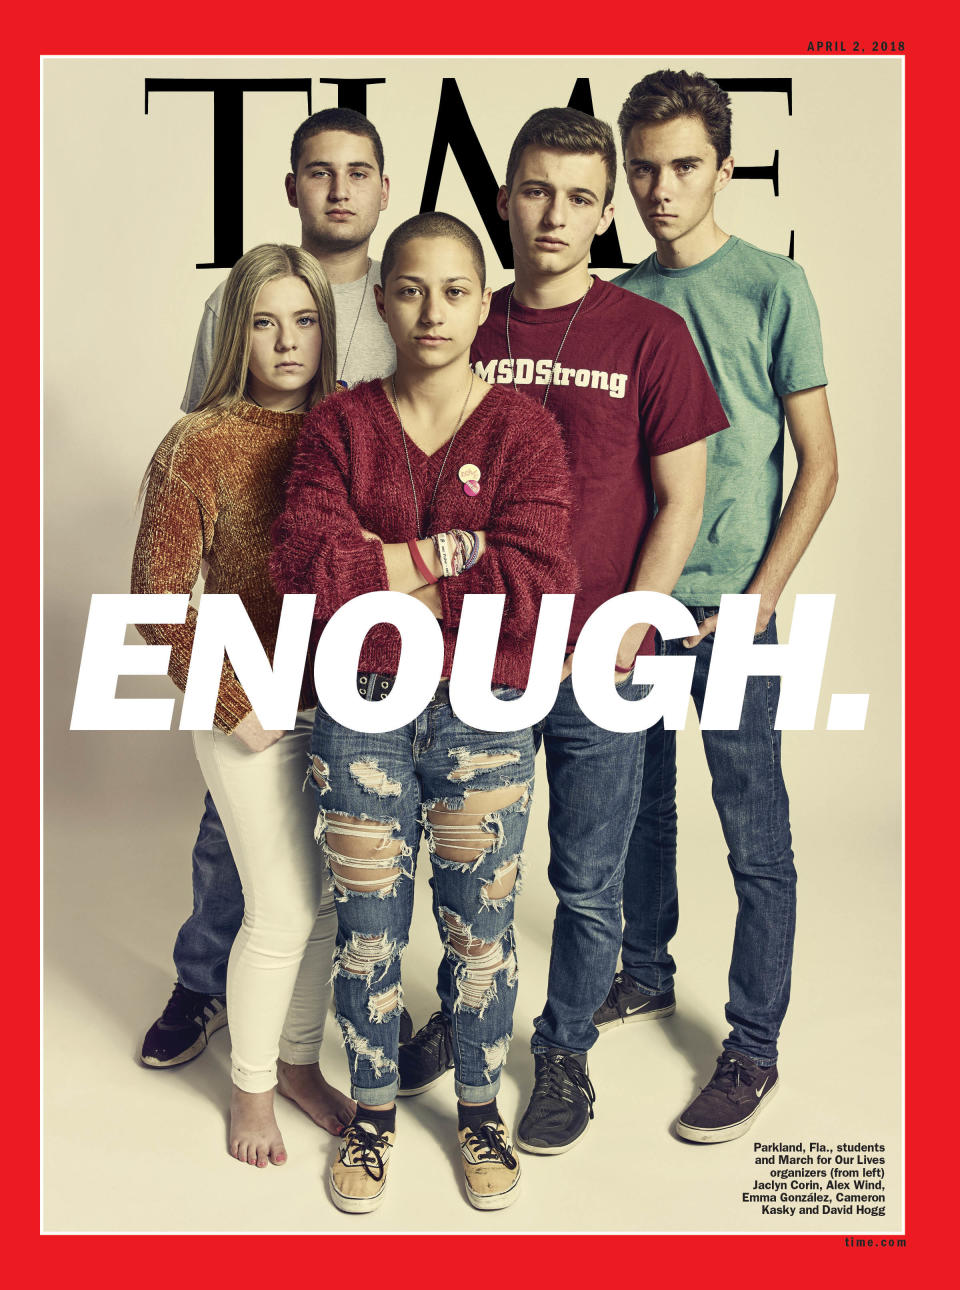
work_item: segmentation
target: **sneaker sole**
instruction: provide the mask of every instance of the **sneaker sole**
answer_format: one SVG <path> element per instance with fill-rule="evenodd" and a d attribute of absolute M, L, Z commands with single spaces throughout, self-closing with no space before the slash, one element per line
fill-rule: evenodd
<path fill-rule="evenodd" d="M 439 1074 L 431 1080 L 418 1086 L 410 1088 L 399 1087 L 397 1091 L 397 1096 L 402 1097 L 411 1097 L 424 1093 L 441 1081 L 449 1072 L 453 1070 L 452 1064 L 448 1069 Z"/>
<path fill-rule="evenodd" d="M 735 1124 L 709 1129 L 685 1124 L 680 1118 L 675 1126 L 678 1135 L 689 1141 L 703 1143 L 713 1143 L 733 1140 L 743 1135 L 765 1104 L 775 1096 L 780 1086 L 779 1077 L 777 1082 L 760 1100 L 751 1114 Z"/>
<path fill-rule="evenodd" d="M 475 1193 L 465 1181 L 467 1197 L 473 1207 L 479 1210 L 496 1210 L 503 1209 L 511 1205 L 518 1198 L 520 1178 L 520 1172 L 518 1167 L 518 1174 L 510 1188 L 503 1192 L 494 1194 Z"/>
<path fill-rule="evenodd" d="M 330 1179 L 329 1188 L 332 1202 L 339 1211 L 350 1213 L 362 1213 L 371 1212 L 379 1208 L 383 1200 L 386 1187 L 386 1182 L 374 1196 L 368 1197 L 352 1197 L 339 1192 L 334 1183 Z"/>
<path fill-rule="evenodd" d="M 675 1003 L 654 1011 L 642 1011 L 623 1017 L 618 1016 L 608 1021 L 595 1024 L 599 1032 L 612 1029 L 618 1025 L 664 1018 L 674 1014 L 676 1009 Z"/>
<path fill-rule="evenodd" d="M 587 1132 L 590 1121 L 588 1120 L 587 1124 L 577 1136 L 566 1143 L 554 1146 L 544 1146 L 528 1143 L 518 1133 L 516 1139 L 517 1145 L 528 1153 L 539 1155 L 553 1155 L 562 1154 L 571 1149 L 580 1141 Z"/>
<path fill-rule="evenodd" d="M 194 1044 L 179 1054 L 171 1058 L 163 1059 L 147 1056 L 142 1051 L 139 1059 L 142 1065 L 154 1068 L 168 1068 L 189 1062 L 202 1053 L 207 1046 L 209 1036 L 227 1024 L 228 1018 L 226 1008 L 219 1012 L 207 1024 L 205 1034 L 202 1030 Z"/>

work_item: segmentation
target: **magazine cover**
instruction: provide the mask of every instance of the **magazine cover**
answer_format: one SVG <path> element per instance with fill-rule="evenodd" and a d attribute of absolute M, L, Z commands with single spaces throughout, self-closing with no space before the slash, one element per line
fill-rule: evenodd
<path fill-rule="evenodd" d="M 347 52 L 279 56 L 53 53 L 42 60 L 45 747 L 43 1223 L 48 1234 L 616 1235 L 830 1237 L 835 1245 L 904 1239 L 901 575 L 904 65 L 895 32 L 866 31 L 829 50 L 824 32 L 790 42 L 791 53 L 708 54 L 703 39 L 598 40 L 596 54 L 431 55 Z M 538 109 L 571 107 L 613 126 L 618 168 L 609 225 L 592 244 L 590 272 L 607 284 L 648 260 L 657 248 L 634 199 L 636 172 L 625 175 L 617 119 L 633 85 L 662 68 L 702 72 L 731 96 L 733 170 L 716 199 L 715 221 L 731 243 L 771 253 L 793 281 L 801 265 L 818 317 L 840 483 L 776 606 L 780 642 L 809 640 L 809 614 L 826 615 L 822 676 L 803 712 L 782 733 L 782 759 L 798 885 L 792 980 L 776 1056 L 777 1094 L 737 1135 L 684 1134 L 682 1116 L 713 1075 L 731 1024 L 731 950 L 745 897 L 738 898 L 694 706 L 676 735 L 679 927 L 670 944 L 677 979 L 667 1007 L 633 1025 L 629 1000 L 610 996 L 608 1023 L 589 1052 L 590 1123 L 569 1149 L 517 1152 L 523 1174 L 519 1201 L 493 1214 L 469 1205 L 463 1186 L 454 1080 L 442 1058 L 436 1083 L 399 1103 L 389 1194 L 363 1217 L 332 1205 L 327 1177 L 338 1143 L 289 1098 L 278 1098 L 277 1119 L 288 1156 L 282 1168 L 254 1169 L 229 1158 L 230 1027 L 208 1006 L 192 1059 L 164 1067 L 137 1059 L 177 980 L 173 946 L 192 905 L 191 868 L 206 788 L 177 688 L 145 659 L 142 637 L 118 619 L 105 663 L 95 598 L 127 594 L 140 521 L 139 493 L 154 452 L 190 402 L 188 377 L 214 292 L 243 253 L 263 243 L 301 244 L 303 211 L 290 202 L 291 137 L 309 115 L 336 107 L 363 114 L 379 131 L 388 188 L 368 246 L 375 265 L 392 230 L 419 212 L 446 211 L 477 233 L 494 292 L 515 282 L 514 251 L 499 195 L 516 132 Z M 537 759 L 516 909 L 516 1005 L 498 1109 L 513 1136 L 541 1071 L 529 1043 L 546 997 L 557 896 L 549 878 L 548 775 L 542 750 Z M 440 956 L 425 845 L 417 869 L 412 927 L 402 963 L 403 1002 L 415 1029 L 436 1013 Z M 347 1056 L 331 1009 L 319 1061 L 333 1088 L 350 1092 Z M 84 666 L 97 672 L 100 717 L 76 716 Z M 498 389 L 535 383 L 511 357 L 511 367 L 477 364 Z M 130 699 L 167 701 L 167 722 L 117 716 Z M 786 433 L 782 497 L 789 497 L 799 458 Z M 561 379 L 585 386 L 592 373 L 561 366 Z M 369 307 L 367 273 L 356 317 Z"/>

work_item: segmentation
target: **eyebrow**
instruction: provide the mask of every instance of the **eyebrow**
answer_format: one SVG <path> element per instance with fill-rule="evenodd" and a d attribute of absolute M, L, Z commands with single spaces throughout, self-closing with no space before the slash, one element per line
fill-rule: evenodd
<path fill-rule="evenodd" d="M 397 274 L 397 278 L 423 285 L 426 283 L 426 279 L 415 275 L 403 274 Z M 446 283 L 461 281 L 470 281 L 470 275 L 453 275 L 443 280 Z"/>
<path fill-rule="evenodd" d="M 300 308 L 293 311 L 296 316 L 309 313 L 318 313 L 317 306 L 313 306 Z M 255 310 L 252 317 L 264 317 L 276 319 L 279 316 L 265 310 Z"/>
<path fill-rule="evenodd" d="M 522 180 L 521 188 L 531 184 L 541 187 L 556 189 L 557 185 L 548 180 L 530 178 Z M 579 186 L 568 189 L 567 191 L 574 194 L 581 194 L 588 195 L 599 202 L 599 197 L 597 193 L 585 186 Z"/>
<path fill-rule="evenodd" d="M 671 159 L 671 160 L 664 164 L 670 165 L 689 164 L 702 162 L 704 158 L 698 155 L 689 155 Z M 630 158 L 630 165 L 645 164 L 656 164 L 649 159 L 641 156 Z"/>
<path fill-rule="evenodd" d="M 335 163 L 324 160 L 312 160 L 303 163 L 305 169 L 321 167 L 335 168 Z M 351 161 L 346 163 L 346 168 L 360 168 L 372 171 L 376 168 L 372 164 L 365 161 Z"/>

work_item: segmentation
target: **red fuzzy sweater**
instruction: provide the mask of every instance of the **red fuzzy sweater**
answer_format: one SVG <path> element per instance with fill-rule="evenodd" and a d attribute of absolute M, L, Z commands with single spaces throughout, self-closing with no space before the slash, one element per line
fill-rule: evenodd
<path fill-rule="evenodd" d="M 315 407 L 306 418 L 288 483 L 285 508 L 273 529 L 272 577 L 280 592 L 316 593 L 317 634 L 340 606 L 363 593 L 389 589 L 380 542 L 363 539 L 361 529 L 372 531 L 388 544 L 459 528 L 487 531 L 487 548 L 475 566 L 460 576 L 440 579 L 445 676 L 450 674 L 463 598 L 466 593 L 506 593 L 506 600 L 493 684 L 525 687 L 542 593 L 576 592 L 579 580 L 569 541 L 570 480 L 558 422 L 530 399 L 502 387 L 493 387 L 461 426 L 441 474 L 447 443 L 429 457 L 406 437 L 423 529 L 419 535 L 400 423 L 379 381 L 364 383 Z M 361 670 L 396 674 L 400 655 L 400 633 L 382 624 L 368 633 L 358 664 Z M 479 495 L 467 497 L 457 472 L 468 463 L 481 471 Z"/>

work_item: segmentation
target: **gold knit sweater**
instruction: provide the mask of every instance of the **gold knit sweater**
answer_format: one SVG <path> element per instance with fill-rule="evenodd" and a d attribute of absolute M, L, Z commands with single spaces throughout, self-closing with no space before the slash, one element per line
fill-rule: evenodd
<path fill-rule="evenodd" d="M 283 506 L 284 486 L 292 453 L 303 421 L 303 414 L 272 411 L 240 400 L 228 409 L 209 409 L 179 421 L 162 442 L 152 462 L 133 562 L 131 589 L 134 593 L 191 593 L 205 562 L 207 569 L 204 592 L 238 594 L 268 656 L 272 662 L 282 605 L 269 577 L 270 528 Z M 137 625 L 146 643 L 171 645 L 169 675 L 180 689 L 185 688 L 196 623 L 196 611 L 191 606 L 185 623 Z M 224 660 L 214 725 L 229 733 L 251 710 L 250 703 L 229 662 Z M 301 706 L 310 706 L 306 691 L 301 697 Z"/>

